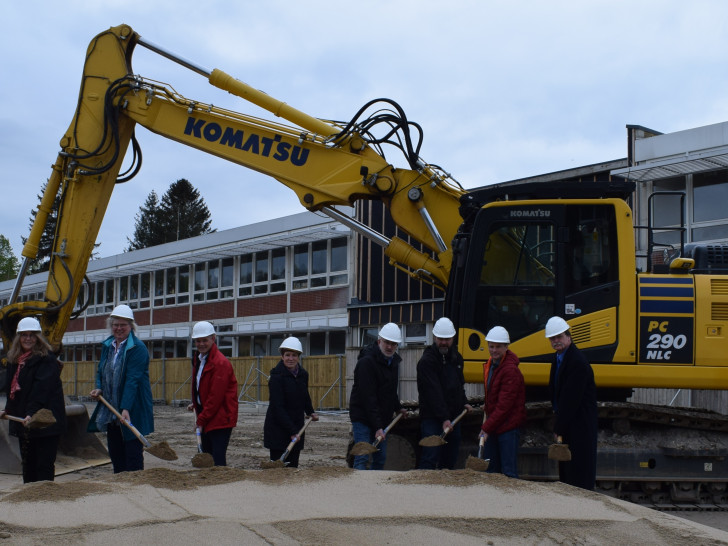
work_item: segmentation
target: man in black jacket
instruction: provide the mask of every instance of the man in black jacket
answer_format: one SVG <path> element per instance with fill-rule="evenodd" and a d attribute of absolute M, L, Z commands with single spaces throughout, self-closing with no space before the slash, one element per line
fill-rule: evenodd
<path fill-rule="evenodd" d="M 464 391 L 463 360 L 454 343 L 456 333 L 453 323 L 444 316 L 436 322 L 433 331 L 434 342 L 426 348 L 417 365 L 417 383 L 418 387 L 422 437 L 437 436 L 448 430 L 447 442 L 444 446 L 430 447 L 422 447 L 419 469 L 434 469 L 441 468 L 454 469 L 457 462 L 461 435 L 460 423 L 452 427 L 452 422 L 464 409 L 471 410 Z"/>
<path fill-rule="evenodd" d="M 383 470 L 386 459 L 386 434 L 384 430 L 397 411 L 406 415 L 406 410 L 402 408 L 398 393 L 398 370 L 401 357 L 395 352 L 402 340 L 400 328 L 395 323 L 387 323 L 379 332 L 377 342 L 366 347 L 361 350 L 354 372 L 354 381 L 349 403 L 349 409 L 354 441 L 371 443 L 379 439 L 379 451 L 372 455 L 371 470 Z M 365 470 L 369 462 L 369 455 L 354 456 L 354 469 Z"/>
<path fill-rule="evenodd" d="M 571 461 L 559 463 L 559 480 L 565 483 L 589 490 L 594 490 L 596 475 L 598 420 L 596 390 L 593 371 L 587 359 L 572 342 L 568 323 L 560 317 L 553 317 L 546 323 L 545 334 L 556 352 L 552 358 L 549 387 L 555 416 L 554 433 L 562 438 L 563 442 L 569 445 L 571 453 Z"/>

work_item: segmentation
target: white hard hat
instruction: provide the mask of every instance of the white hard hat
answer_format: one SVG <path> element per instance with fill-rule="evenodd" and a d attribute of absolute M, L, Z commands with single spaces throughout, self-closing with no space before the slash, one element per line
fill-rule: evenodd
<path fill-rule="evenodd" d="M 447 317 L 443 317 L 437 320 L 433 328 L 432 333 L 434 336 L 442 339 L 446 339 L 454 337 L 456 333 L 453 322 Z"/>
<path fill-rule="evenodd" d="M 210 336 L 216 334 L 213 326 L 210 322 L 202 321 L 195 324 L 193 328 L 191 337 L 193 340 L 196 339 Z"/>
<path fill-rule="evenodd" d="M 504 327 L 500 326 L 496 326 L 491 328 L 485 337 L 486 341 L 494 343 L 510 344 L 510 340 L 508 331 Z"/>
<path fill-rule="evenodd" d="M 570 328 L 567 322 L 562 318 L 558 316 L 555 316 L 550 318 L 547 322 L 545 329 L 545 337 L 548 338 L 558 335 L 566 331 Z"/>
<path fill-rule="evenodd" d="M 298 352 L 299 354 L 303 352 L 301 343 L 299 339 L 295 337 L 289 337 L 284 339 L 279 348 L 279 352 L 283 353 L 283 352 L 287 350 L 294 351 Z"/>
<path fill-rule="evenodd" d="M 16 333 L 25 332 L 41 332 L 42 330 L 39 322 L 36 318 L 30 317 L 25 317 L 19 321 L 17 326 Z"/>
<path fill-rule="evenodd" d="M 377 335 L 382 338 L 391 342 L 402 343 L 402 338 L 401 331 L 397 325 L 393 323 L 386 323 L 381 329 Z"/>
<path fill-rule="evenodd" d="M 134 317 L 132 309 L 128 305 L 120 304 L 114 308 L 110 315 L 112 317 L 121 318 L 134 321 Z"/>

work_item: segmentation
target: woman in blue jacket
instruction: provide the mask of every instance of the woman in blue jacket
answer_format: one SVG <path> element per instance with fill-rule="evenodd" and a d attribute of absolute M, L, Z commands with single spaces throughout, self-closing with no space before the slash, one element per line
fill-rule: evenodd
<path fill-rule="evenodd" d="M 97 371 L 96 388 L 90 392 L 91 399 L 97 399 L 100 394 L 120 413 L 123 419 L 134 425 L 143 436 L 154 431 L 152 394 L 149 376 L 149 355 L 145 344 L 135 336 L 136 326 L 132 310 L 126 305 L 119 305 L 112 312 L 107 320 L 107 324 L 113 334 L 102 343 L 102 352 Z M 106 406 L 100 403 L 96 408 L 90 420 L 88 428 L 89 432 L 105 431 L 107 435 L 107 443 L 114 473 L 144 469 L 143 446 L 129 428 L 122 424 Z"/>

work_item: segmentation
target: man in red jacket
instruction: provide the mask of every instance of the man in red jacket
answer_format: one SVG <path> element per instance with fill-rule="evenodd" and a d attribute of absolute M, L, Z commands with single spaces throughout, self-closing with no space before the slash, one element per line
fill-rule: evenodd
<path fill-rule="evenodd" d="M 214 327 L 208 322 L 203 321 L 195 324 L 191 336 L 197 350 L 193 357 L 192 366 L 192 402 L 188 407 L 189 411 L 195 410 L 197 417 L 196 426 L 200 429 L 203 452 L 211 454 L 215 466 L 226 466 L 226 453 L 232 430 L 237 424 L 238 412 L 237 381 L 231 363 L 217 348 Z"/>
<path fill-rule="evenodd" d="M 507 348 L 510 343 L 509 334 L 505 328 L 497 326 L 490 330 L 486 336 L 490 358 L 484 365 L 485 405 L 485 418 L 481 434 L 485 439 L 483 457 L 490 460 L 487 472 L 500 473 L 513 478 L 518 478 L 517 460 L 519 444 L 519 427 L 526 421 L 525 396 L 525 384 L 523 376 L 518 367 L 519 358 Z"/>

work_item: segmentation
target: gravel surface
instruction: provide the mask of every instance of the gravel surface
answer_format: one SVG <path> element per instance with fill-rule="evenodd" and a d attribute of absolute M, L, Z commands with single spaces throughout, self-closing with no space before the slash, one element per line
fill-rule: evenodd
<path fill-rule="evenodd" d="M 197 452 L 192 415 L 181 407 L 155 406 L 156 433 L 147 436 L 151 443 L 166 443 L 179 457 L 171 462 L 145 454 L 145 471 L 113 476 L 109 464 L 57 477 L 57 481 L 23 485 L 19 476 L 0 475 L 0 537 L 13 544 L 68 544 L 115 543 L 199 544 L 201 540 L 223 544 L 371 544 L 375 543 L 530 544 L 686 544 L 728 544 L 726 532 L 601 495 L 557 483 L 541 484 L 472 471 L 357 472 L 347 468 L 344 455 L 348 441 L 349 422 L 346 414 L 321 414 L 321 421 L 309 427 L 300 469 L 261 469 L 261 462 L 268 460 L 268 451 L 262 447 L 263 414 L 246 407 L 241 409 L 239 425 L 232 435 L 227 468 L 196 468 L 190 463 Z"/>

